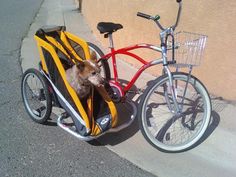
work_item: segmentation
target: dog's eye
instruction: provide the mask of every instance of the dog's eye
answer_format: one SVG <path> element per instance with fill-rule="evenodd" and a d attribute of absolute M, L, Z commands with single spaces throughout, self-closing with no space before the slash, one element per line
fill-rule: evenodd
<path fill-rule="evenodd" d="M 95 71 L 90 74 L 95 75 L 96 75 L 96 72 Z"/>

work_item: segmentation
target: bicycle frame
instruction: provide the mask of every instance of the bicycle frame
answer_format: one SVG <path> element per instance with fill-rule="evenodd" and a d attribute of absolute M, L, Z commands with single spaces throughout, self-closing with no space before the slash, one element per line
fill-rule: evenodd
<path fill-rule="evenodd" d="M 114 78 L 114 84 L 112 81 L 111 85 L 117 86 L 119 90 L 122 97 L 126 96 L 125 95 L 130 89 L 134 84 L 143 71 L 152 66 L 163 63 L 163 74 L 167 74 L 169 79 L 169 83 L 171 88 L 171 94 L 172 96 L 175 109 L 174 112 L 178 114 L 180 112 L 180 108 L 177 101 L 175 88 L 172 75 L 170 70 L 168 67 L 169 64 L 173 64 L 175 63 L 174 56 L 174 31 L 178 24 L 181 12 L 182 6 L 181 0 L 176 0 L 179 4 L 179 8 L 177 16 L 176 23 L 172 26 L 168 28 L 163 28 L 163 27 L 159 22 L 159 16 L 153 17 L 149 15 L 138 12 L 138 14 L 137 15 L 144 18 L 153 20 L 161 30 L 160 35 L 161 47 L 159 47 L 149 44 L 138 44 L 136 45 L 115 50 L 113 42 L 112 33 L 107 33 L 107 37 L 109 38 L 111 52 L 107 54 L 98 60 L 98 62 L 103 59 L 107 60 L 111 58 L 112 58 L 112 63 Z M 116 56 L 117 54 L 121 54 L 129 56 L 137 60 L 144 65 L 136 72 L 132 79 L 128 83 L 126 86 L 122 87 L 118 80 L 118 76 L 116 60 Z M 153 50 L 161 53 L 162 54 L 162 58 L 153 60 L 149 62 L 146 61 L 142 58 L 131 52 L 129 52 L 136 49 L 140 49 L 141 48 L 145 48 Z M 172 61 L 168 61 L 167 56 L 167 41 L 169 36 L 172 37 Z"/>
<path fill-rule="evenodd" d="M 156 59 L 149 62 L 148 62 L 142 58 L 131 52 L 129 52 L 136 49 L 145 48 L 150 49 L 158 52 L 162 52 L 162 49 L 156 46 L 149 44 L 138 44 L 116 50 L 115 51 L 114 47 L 110 47 L 111 51 L 111 52 L 107 54 L 98 60 L 106 59 L 107 60 L 111 58 L 112 59 L 112 63 L 114 78 L 114 84 L 120 88 L 121 88 L 122 88 L 122 96 L 124 96 L 131 88 L 139 77 L 143 71 L 152 66 L 163 63 L 163 59 Z M 115 55 L 120 54 L 129 56 L 135 59 L 141 63 L 143 64 L 139 69 L 134 75 L 127 85 L 123 88 L 121 86 L 121 85 L 118 80 L 119 79 L 117 70 L 116 59 L 117 59 Z"/>
<path fill-rule="evenodd" d="M 165 29 L 160 33 L 161 44 L 161 48 L 150 44 L 138 44 L 131 46 L 115 50 L 113 42 L 112 33 L 107 35 L 109 39 L 110 45 L 109 49 L 110 47 L 111 52 L 101 57 L 98 61 L 112 59 L 112 65 L 114 77 L 114 80 L 110 81 L 110 85 L 115 87 L 119 90 L 120 94 L 121 97 L 124 98 L 126 94 L 131 88 L 139 77 L 143 71 L 152 66 L 157 65 L 162 63 L 163 65 L 163 74 L 167 74 L 169 79 L 170 89 L 171 87 L 171 93 L 173 100 L 175 110 L 171 110 L 171 112 L 176 113 L 180 113 L 180 109 L 176 96 L 176 92 L 171 72 L 168 66 L 170 64 L 175 64 L 174 55 L 172 52 L 172 61 L 168 61 L 167 56 L 167 40 L 169 36 L 171 36 L 173 41 L 174 40 L 173 33 L 174 31 L 172 27 L 169 28 Z M 116 56 L 117 54 L 121 54 L 129 56 L 135 59 L 144 65 L 138 69 L 138 70 L 133 77 L 128 83 L 126 86 L 122 87 L 119 81 L 118 80 L 118 76 L 116 60 Z M 130 51 L 137 49 L 141 49 L 139 48 L 144 48 L 153 50 L 162 54 L 162 58 L 153 60 L 149 62 L 148 62 L 142 58 L 131 52 Z M 171 48 L 173 53 L 174 47 L 174 42 L 173 42 Z"/>

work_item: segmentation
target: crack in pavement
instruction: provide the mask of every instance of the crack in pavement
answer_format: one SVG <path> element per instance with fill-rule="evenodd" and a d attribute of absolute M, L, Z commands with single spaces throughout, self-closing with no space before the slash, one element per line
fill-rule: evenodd
<path fill-rule="evenodd" d="M 6 84 L 10 84 L 8 83 L 12 84 L 18 81 L 21 81 L 22 75 L 20 75 L 18 76 L 13 79 L 9 81 L 10 80 L 0 80 L 0 84 L 3 84 L 1 83 Z"/>
<path fill-rule="evenodd" d="M 0 48 L 1 54 L 0 55 L 3 56 L 13 56 L 13 55 L 18 53 L 20 51 L 20 47 L 16 48 L 18 49 L 8 50 L 9 51 L 1 50 Z"/>
<path fill-rule="evenodd" d="M 7 101 L 6 101 L 2 103 L 0 103 L 0 108 L 12 102 L 9 100 Z"/>
<path fill-rule="evenodd" d="M 8 100 L 2 103 L 0 103 L 0 108 L 1 108 L 6 105 L 9 104 L 13 103 L 19 105 L 17 104 L 22 103 L 22 101 L 20 98 L 19 100 L 15 101 L 17 100 L 12 101 L 14 100 Z"/>

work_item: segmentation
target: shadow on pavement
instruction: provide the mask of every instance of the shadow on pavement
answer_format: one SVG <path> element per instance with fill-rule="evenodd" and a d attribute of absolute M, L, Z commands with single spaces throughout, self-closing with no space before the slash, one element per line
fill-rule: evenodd
<path fill-rule="evenodd" d="M 217 113 L 220 112 L 224 109 L 225 105 L 226 106 L 224 102 L 223 103 L 221 98 L 211 98 L 212 105 L 211 120 L 208 127 L 206 131 L 200 140 L 197 144 L 198 145 L 205 141 L 206 139 L 210 137 L 210 136 L 219 125 L 220 123 L 220 115 Z"/>
<path fill-rule="evenodd" d="M 50 117 L 49 120 L 47 120 L 44 124 L 44 125 L 49 126 L 57 126 L 57 120 L 58 116 L 54 113 L 52 112 Z"/>

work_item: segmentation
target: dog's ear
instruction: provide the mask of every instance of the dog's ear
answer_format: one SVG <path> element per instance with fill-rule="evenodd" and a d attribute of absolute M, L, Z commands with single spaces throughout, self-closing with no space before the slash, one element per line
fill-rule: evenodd
<path fill-rule="evenodd" d="M 93 50 L 91 53 L 90 60 L 94 61 L 95 63 L 97 60 L 97 56 L 95 52 Z"/>
<path fill-rule="evenodd" d="M 84 62 L 82 61 L 77 61 L 76 63 L 76 67 L 77 67 L 79 71 L 83 71 L 85 66 Z"/>

